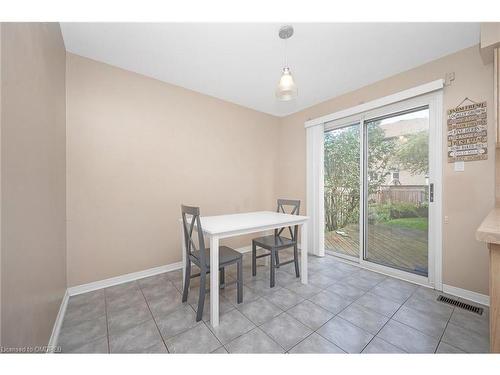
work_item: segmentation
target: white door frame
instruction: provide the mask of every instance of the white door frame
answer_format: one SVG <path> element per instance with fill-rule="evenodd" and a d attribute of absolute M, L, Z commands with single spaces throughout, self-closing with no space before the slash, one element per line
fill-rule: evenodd
<path fill-rule="evenodd" d="M 341 112 L 350 115 L 340 118 L 335 114 L 325 116 L 321 118 L 331 121 L 321 123 L 323 132 L 353 124 L 359 123 L 360 137 L 360 157 L 363 158 L 364 132 L 364 122 L 369 119 L 393 113 L 401 112 L 408 109 L 427 106 L 429 110 L 429 183 L 434 183 L 434 202 L 429 203 L 429 233 L 429 265 L 427 277 L 370 262 L 363 259 L 363 247 L 361 243 L 359 259 L 355 260 L 348 256 L 342 256 L 337 253 L 333 254 L 352 261 L 357 261 L 362 267 L 402 279 L 432 287 L 438 290 L 442 290 L 442 164 L 443 157 L 442 108 L 442 91 L 438 81 L 424 85 L 371 102 L 384 103 L 384 105 L 370 108 L 370 102 Z M 360 239 L 363 239 L 364 227 L 364 204 L 360 206 Z M 315 214 L 322 232 L 324 231 L 324 210 L 318 210 Z M 363 170 L 364 163 L 360 159 L 360 190 L 364 197 Z M 324 164 L 317 163 L 313 168 L 321 168 L 314 174 L 318 177 L 324 175 Z M 324 200 L 323 191 L 323 186 L 315 192 L 312 192 L 316 199 Z M 318 119 L 306 122 L 306 127 L 317 125 Z M 422 95 L 422 89 L 425 85 L 429 89 L 428 93 Z M 413 90 L 419 96 L 409 96 Z M 391 98 L 395 98 L 395 102 L 387 103 Z M 356 108 L 364 111 L 356 113 Z M 316 150 L 324 148 L 322 147 L 315 147 Z M 308 163 L 308 169 L 312 167 Z M 322 207 L 324 203 L 317 205 Z M 319 184 L 323 185 L 324 181 Z"/>

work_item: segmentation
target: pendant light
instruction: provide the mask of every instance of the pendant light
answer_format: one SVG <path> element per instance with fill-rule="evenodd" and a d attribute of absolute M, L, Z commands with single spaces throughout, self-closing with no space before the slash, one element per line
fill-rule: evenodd
<path fill-rule="evenodd" d="M 285 25 L 280 28 L 279 33 L 279 37 L 285 41 L 285 61 L 284 66 L 280 80 L 276 89 L 276 98 L 282 101 L 288 101 L 294 99 L 297 95 L 297 88 L 290 70 L 288 66 L 286 51 L 286 45 L 287 41 L 293 34 L 294 30 L 291 25 Z"/>

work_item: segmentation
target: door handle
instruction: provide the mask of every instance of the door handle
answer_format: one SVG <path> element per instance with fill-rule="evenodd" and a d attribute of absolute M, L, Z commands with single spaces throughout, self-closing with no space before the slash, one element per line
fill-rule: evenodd
<path fill-rule="evenodd" d="M 434 202 L 434 183 L 430 183 L 429 202 Z"/>

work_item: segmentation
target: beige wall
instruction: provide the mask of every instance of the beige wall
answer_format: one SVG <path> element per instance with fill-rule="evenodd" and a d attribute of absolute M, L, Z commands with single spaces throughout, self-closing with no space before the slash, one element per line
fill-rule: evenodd
<path fill-rule="evenodd" d="M 443 280 L 446 284 L 487 294 L 487 254 L 483 245 L 474 239 L 474 231 L 494 203 L 494 140 L 492 104 L 492 64 L 484 65 L 476 46 L 333 99 L 287 117 L 279 119 L 104 64 L 70 54 L 67 58 L 67 179 L 68 286 L 72 286 L 174 262 L 180 261 L 178 219 L 180 202 L 200 205 L 205 215 L 272 208 L 277 195 L 305 200 L 305 138 L 304 121 L 443 77 L 448 72 L 455 72 L 455 81 L 444 89 L 444 110 L 457 105 L 465 96 L 489 102 L 490 158 L 486 161 L 466 163 L 465 172 L 457 173 L 444 159 L 444 215 L 449 216 L 449 224 L 443 225 Z M 232 242 L 233 246 L 247 245 L 246 239 Z M 188 144 L 195 150 L 186 150 Z"/>
<path fill-rule="evenodd" d="M 456 173 L 444 160 L 444 213 L 451 221 L 443 227 L 444 283 L 482 293 L 488 293 L 487 267 L 488 259 L 484 245 L 475 241 L 473 232 L 494 203 L 494 171 L 495 155 L 492 104 L 492 64 L 483 65 L 476 46 L 320 104 L 290 116 L 280 119 L 101 63 L 70 54 L 66 56 L 58 24 L 2 24 L 0 28 L 0 160 L 1 164 L 0 267 L 0 341 L 3 346 L 43 345 L 47 342 L 66 286 L 72 286 L 179 261 L 181 257 L 178 219 L 180 203 L 200 205 L 205 215 L 273 208 L 277 196 L 305 199 L 305 138 L 304 121 L 442 77 L 448 72 L 455 72 L 456 79 L 444 92 L 444 110 L 457 105 L 465 96 L 488 101 L 491 157 L 486 161 L 466 163 L 465 173 Z M 248 245 L 247 236 L 228 243 L 233 246 Z"/>
<path fill-rule="evenodd" d="M 481 48 L 486 48 L 492 46 L 497 46 L 500 42 L 500 22 L 485 22 L 481 24 L 480 42 Z"/>
<path fill-rule="evenodd" d="M 271 209 L 275 206 L 274 181 L 278 119 L 267 115 L 101 63 L 68 53 L 67 58 L 67 226 L 68 244 L 67 255 L 68 287 L 175 262 L 181 261 L 179 217 L 181 203 L 199 205 L 204 215 Z M 232 241 L 233 246 L 249 245 L 248 239 Z"/>
<path fill-rule="evenodd" d="M 65 50 L 59 25 L 39 23 L 16 24 L 2 23 L 1 28 L 1 202 L 1 321 L 2 345 L 8 347 L 47 345 L 66 285 L 65 202 Z"/>
<path fill-rule="evenodd" d="M 494 58 L 494 49 L 500 47 L 500 22 L 487 22 L 481 23 L 480 42 L 480 52 L 484 62 L 487 63 L 493 62 Z"/>
<path fill-rule="evenodd" d="M 493 115 L 493 71 L 492 64 L 484 65 L 479 53 L 479 46 L 475 46 L 373 84 L 327 101 L 297 113 L 281 119 L 277 182 L 277 195 L 281 196 L 296 197 L 305 201 L 306 181 L 306 158 L 304 121 L 324 115 L 440 78 L 444 78 L 447 72 L 455 72 L 455 79 L 452 84 L 444 89 L 444 110 L 458 105 L 467 96 L 475 101 L 488 101 L 489 149 L 489 160 L 465 163 L 465 171 L 460 173 L 453 171 L 453 166 L 443 159 L 444 194 L 443 213 L 449 217 L 449 224 L 443 224 L 443 283 L 481 293 L 488 294 L 488 253 L 484 244 L 476 241 L 474 237 L 475 230 L 495 203 L 494 181 L 495 159 L 495 137 Z M 443 137 L 443 147 L 446 151 L 446 137 Z M 446 132 L 445 114 L 443 128 Z"/>

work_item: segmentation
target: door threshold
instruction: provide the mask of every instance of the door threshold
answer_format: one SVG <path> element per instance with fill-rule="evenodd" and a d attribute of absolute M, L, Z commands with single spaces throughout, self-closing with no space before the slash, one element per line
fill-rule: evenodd
<path fill-rule="evenodd" d="M 348 259 L 338 255 L 334 252 L 329 250 L 325 250 L 326 254 L 335 258 L 339 261 L 343 263 L 355 266 L 365 270 L 377 273 L 421 286 L 437 290 L 434 286 L 429 283 L 428 278 L 422 276 L 410 274 L 406 272 L 397 270 L 396 271 L 392 269 L 386 270 L 387 267 L 382 266 L 378 265 L 377 267 L 369 266 L 358 260 L 354 260 Z"/>

